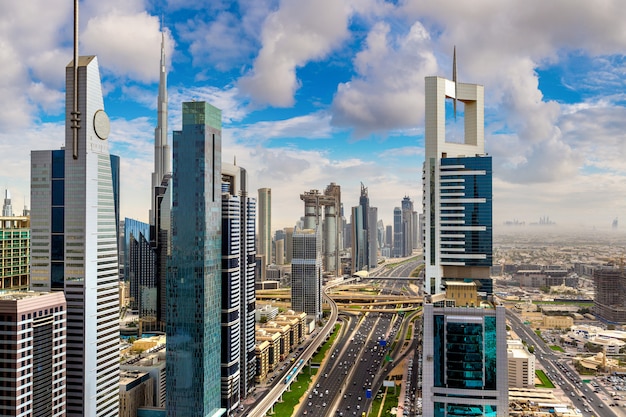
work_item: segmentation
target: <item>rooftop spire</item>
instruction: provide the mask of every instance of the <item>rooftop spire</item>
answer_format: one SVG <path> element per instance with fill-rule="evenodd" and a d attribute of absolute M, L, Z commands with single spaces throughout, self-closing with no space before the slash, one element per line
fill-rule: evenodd
<path fill-rule="evenodd" d="M 452 81 L 454 82 L 455 86 L 455 90 L 453 102 L 454 117 L 456 121 L 457 107 L 457 100 L 458 88 L 457 71 L 456 50 L 456 46 L 454 46 L 453 53 L 453 58 Z"/>
<path fill-rule="evenodd" d="M 154 217 L 156 213 L 154 205 L 155 203 L 155 188 L 161 186 L 164 176 L 171 173 L 169 144 L 167 144 L 168 126 L 168 107 L 167 84 L 167 78 L 164 28 L 161 31 L 161 40 L 160 73 L 158 93 L 157 114 L 157 125 L 155 129 L 154 152 L 154 171 L 152 175 L 152 206 L 150 214 L 150 224 L 154 224 Z"/>

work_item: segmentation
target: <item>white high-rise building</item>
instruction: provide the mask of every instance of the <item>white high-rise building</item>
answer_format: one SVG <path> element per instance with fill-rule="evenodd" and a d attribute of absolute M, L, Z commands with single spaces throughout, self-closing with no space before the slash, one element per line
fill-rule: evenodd
<path fill-rule="evenodd" d="M 66 137 L 64 149 L 53 151 L 33 151 L 31 157 L 32 246 L 38 249 L 31 252 L 31 288 L 36 291 L 64 291 L 67 302 L 67 416 L 117 417 L 119 404 L 119 290 L 116 215 L 116 204 L 112 163 L 107 139 L 110 131 L 109 119 L 104 110 L 97 58 L 93 56 L 83 56 L 78 58 L 76 67 L 73 62 L 66 67 Z"/>
<path fill-rule="evenodd" d="M 234 410 L 253 388 L 256 371 L 255 340 L 255 232 L 256 200 L 248 195 L 248 177 L 245 169 L 236 165 L 222 162 L 222 293 L 229 296 L 222 299 L 222 352 L 221 379 L 222 407 L 230 412 Z"/>
<path fill-rule="evenodd" d="M 484 153 L 484 87 L 480 85 L 463 83 L 434 76 L 425 78 L 425 156 L 423 182 L 423 211 L 425 215 L 424 270 L 424 293 L 433 295 L 444 292 L 443 282 L 449 279 L 474 281 L 479 283 L 479 291 L 492 294 L 492 285 L 489 273 L 492 262 L 492 167 L 491 158 Z M 462 143 L 455 142 L 446 136 L 446 99 L 457 101 L 464 104 L 464 137 Z"/>

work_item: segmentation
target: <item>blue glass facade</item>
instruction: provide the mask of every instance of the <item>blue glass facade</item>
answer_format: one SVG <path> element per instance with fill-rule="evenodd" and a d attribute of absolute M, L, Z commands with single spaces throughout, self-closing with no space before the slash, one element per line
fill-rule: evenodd
<path fill-rule="evenodd" d="M 476 405 L 458 404 L 435 402 L 434 417 L 497 417 L 497 407 L 492 405 Z"/>
<path fill-rule="evenodd" d="M 433 343 L 434 387 L 456 388 L 474 390 L 493 390 L 497 389 L 496 366 L 496 316 L 486 316 L 480 320 L 446 320 L 443 314 L 433 315 Z"/>
<path fill-rule="evenodd" d="M 147 322 L 152 322 L 156 321 L 157 315 L 157 290 L 156 267 L 156 254 L 150 243 L 149 235 L 150 231 L 150 225 L 134 219 L 126 218 L 124 222 L 125 238 L 124 244 L 125 256 L 124 274 L 130 285 L 131 305 L 131 309 L 137 310 L 140 318 L 150 318 L 154 320 L 146 321 Z"/>
<path fill-rule="evenodd" d="M 167 388 L 167 416 L 203 417 L 223 414 L 220 406 L 221 313 L 221 265 L 222 251 L 221 228 L 221 111 L 205 102 L 183 102 L 183 125 L 181 131 L 175 131 L 173 136 L 172 217 L 172 255 L 168 262 L 167 291 L 167 361 L 168 365 Z"/>
<path fill-rule="evenodd" d="M 479 157 L 441 158 L 442 185 L 440 190 L 441 204 L 441 262 L 458 262 L 458 258 L 446 257 L 447 254 L 457 254 L 458 252 L 445 250 L 459 248 L 453 242 L 459 241 L 457 237 L 446 237 L 446 234 L 457 235 L 458 231 L 452 228 L 460 226 L 474 226 L 472 230 L 464 230 L 464 255 L 486 255 L 482 257 L 464 257 L 463 261 L 465 266 L 475 266 L 492 267 L 492 158 L 486 157 Z M 450 230 L 445 230 L 443 226 L 450 226 Z M 476 230 L 476 226 L 482 226 L 482 230 Z M 461 219 L 461 224 L 457 223 Z"/>

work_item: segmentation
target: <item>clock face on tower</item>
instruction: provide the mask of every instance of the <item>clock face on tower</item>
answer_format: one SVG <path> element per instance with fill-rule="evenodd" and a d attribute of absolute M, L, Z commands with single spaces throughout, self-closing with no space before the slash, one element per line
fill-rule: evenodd
<path fill-rule="evenodd" d="M 104 140 L 108 138 L 110 131 L 110 122 L 108 116 L 104 110 L 97 110 L 94 115 L 93 124 L 94 130 L 96 134 L 100 139 Z"/>

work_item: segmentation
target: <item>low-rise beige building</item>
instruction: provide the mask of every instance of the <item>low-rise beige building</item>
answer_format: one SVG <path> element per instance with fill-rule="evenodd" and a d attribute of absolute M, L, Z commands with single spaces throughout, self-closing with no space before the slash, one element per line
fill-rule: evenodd
<path fill-rule="evenodd" d="M 279 349 L 280 361 L 286 358 L 288 354 L 292 351 L 293 347 L 293 342 L 291 336 L 291 326 L 287 324 L 281 325 L 274 321 L 271 321 L 262 326 L 262 328 L 265 332 L 278 334 L 280 338 L 279 341 L 280 351 Z"/>
<path fill-rule="evenodd" d="M 508 378 L 509 388 L 535 388 L 535 355 L 530 353 L 519 339 L 509 339 L 507 343 L 508 369 Z"/>
<path fill-rule="evenodd" d="M 120 381 L 119 386 L 120 396 L 119 417 L 136 417 L 138 408 L 145 406 L 151 406 L 153 403 L 153 381 L 147 372 L 133 371 L 121 371 L 120 376 Z"/>
<path fill-rule="evenodd" d="M 556 316 L 544 315 L 543 320 L 542 327 L 550 329 L 566 329 L 571 327 L 574 323 L 572 317 L 566 316 Z"/>

